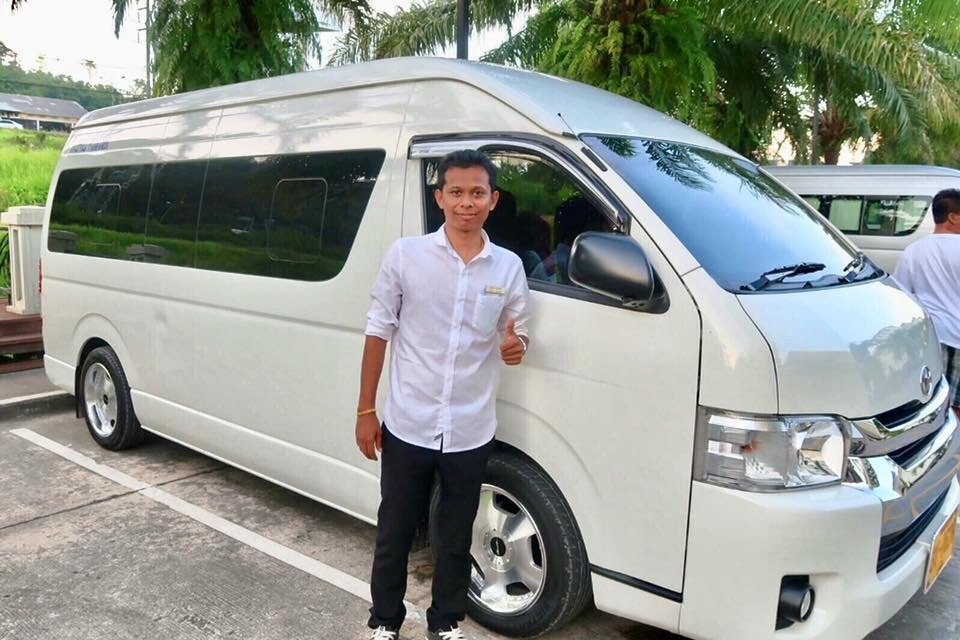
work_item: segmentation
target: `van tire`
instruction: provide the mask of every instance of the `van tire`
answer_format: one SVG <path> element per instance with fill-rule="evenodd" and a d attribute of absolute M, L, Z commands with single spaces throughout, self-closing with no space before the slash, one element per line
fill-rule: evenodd
<path fill-rule="evenodd" d="M 592 599 L 591 575 L 585 547 L 571 509 L 550 477 L 536 464 L 517 453 L 499 450 L 493 453 L 488 461 L 483 489 L 494 495 L 499 491 L 513 499 L 533 520 L 539 535 L 540 554 L 545 564 L 542 581 L 542 590 L 531 605 L 515 613 L 497 612 L 479 600 L 472 575 L 468 595 L 467 612 L 471 618 L 489 629 L 511 637 L 529 637 L 541 635 L 564 625 L 577 616 Z M 440 492 L 438 484 L 434 489 L 430 503 L 429 533 L 431 542 L 437 540 L 440 534 L 438 513 Z M 483 514 L 479 512 L 474 527 L 482 529 Z M 510 499 L 505 503 L 512 507 Z"/>
<path fill-rule="evenodd" d="M 83 362 L 77 393 L 81 410 L 91 436 L 103 448 L 116 451 L 134 447 L 143 441 L 145 434 L 134 412 L 129 386 L 119 359 L 114 351 L 108 346 L 102 346 L 91 351 Z"/>

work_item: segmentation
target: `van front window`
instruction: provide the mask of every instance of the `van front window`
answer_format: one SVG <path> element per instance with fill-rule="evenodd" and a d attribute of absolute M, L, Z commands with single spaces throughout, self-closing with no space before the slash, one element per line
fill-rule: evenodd
<path fill-rule="evenodd" d="M 823 220 L 801 200 L 750 162 L 727 154 L 672 142 L 622 137 L 583 136 L 584 141 L 620 174 L 672 231 L 720 286 L 737 294 L 773 290 L 835 285 L 878 276 L 882 273 L 866 261 L 855 261 L 856 255 Z"/>

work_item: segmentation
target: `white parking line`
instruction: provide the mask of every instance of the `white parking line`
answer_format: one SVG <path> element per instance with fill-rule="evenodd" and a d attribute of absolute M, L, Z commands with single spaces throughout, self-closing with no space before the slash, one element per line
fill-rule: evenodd
<path fill-rule="evenodd" d="M 69 395 L 66 391 L 58 390 L 44 392 L 0 400 L 0 408 L 26 402 L 60 396 L 65 396 Z"/>
<path fill-rule="evenodd" d="M 27 429 L 12 429 L 11 433 L 95 473 L 172 509 L 202 524 L 295 568 L 311 575 L 370 603 L 370 584 L 348 574 L 265 537 L 158 488 L 94 460 L 72 449 Z M 407 620 L 417 621 L 422 620 L 422 612 L 406 600 Z"/>

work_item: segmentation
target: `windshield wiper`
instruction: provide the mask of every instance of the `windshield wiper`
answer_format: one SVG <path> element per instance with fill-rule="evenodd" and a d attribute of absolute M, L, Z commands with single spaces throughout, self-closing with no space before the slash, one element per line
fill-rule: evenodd
<path fill-rule="evenodd" d="M 774 283 L 778 283 L 789 277 L 817 272 L 825 269 L 825 264 L 821 263 L 805 262 L 792 265 L 780 267 L 766 271 L 756 280 L 746 285 L 741 285 L 740 289 L 747 291 L 759 291 Z"/>

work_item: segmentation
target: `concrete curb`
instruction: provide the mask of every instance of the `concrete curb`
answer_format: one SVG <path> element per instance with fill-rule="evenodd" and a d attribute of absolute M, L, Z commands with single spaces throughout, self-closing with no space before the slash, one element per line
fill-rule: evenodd
<path fill-rule="evenodd" d="M 72 411 L 76 405 L 73 396 L 65 391 L 58 390 L 1 400 L 0 401 L 0 422 L 18 418 L 65 411 Z"/>

